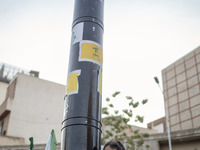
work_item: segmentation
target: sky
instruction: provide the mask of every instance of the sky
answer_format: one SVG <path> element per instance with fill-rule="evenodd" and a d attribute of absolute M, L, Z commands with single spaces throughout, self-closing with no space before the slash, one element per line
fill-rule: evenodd
<path fill-rule="evenodd" d="M 164 116 L 164 102 L 162 93 L 153 79 L 156 75 L 162 83 L 161 71 L 166 67 L 196 48 L 200 45 L 200 1 L 198 0 L 110 0 L 104 0 L 104 19 L 103 66 L 103 106 L 106 98 L 111 96 L 116 90 L 121 92 L 119 99 L 123 100 L 127 96 L 132 96 L 135 101 L 140 101 L 147 98 L 149 100 L 147 104 L 138 108 L 134 113 L 144 115 L 145 120 L 143 125 L 135 123 L 135 125 L 146 127 L 147 123 Z M 0 62 L 12 65 L 27 70 L 35 70 L 40 72 L 40 78 L 61 84 L 66 85 L 70 47 L 74 2 L 73 0 L 0 0 Z M 120 100 L 117 107 L 121 107 L 122 102 Z"/>

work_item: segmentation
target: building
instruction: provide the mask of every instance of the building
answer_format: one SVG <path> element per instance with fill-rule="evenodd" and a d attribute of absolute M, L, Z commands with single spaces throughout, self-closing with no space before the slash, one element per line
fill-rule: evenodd
<path fill-rule="evenodd" d="M 168 105 L 168 111 L 170 123 L 170 127 L 171 131 L 175 131 L 194 128 L 200 127 L 200 47 L 197 48 L 178 60 L 164 69 L 162 70 L 163 84 L 164 95 Z"/>
<path fill-rule="evenodd" d="M 5 65 L 2 63 L 0 63 L 0 106 L 5 99 L 7 88 L 10 80 L 8 78 L 8 74 L 5 70 Z"/>
<path fill-rule="evenodd" d="M 170 131 L 175 131 L 200 127 L 200 46 L 195 49 L 170 65 L 164 69 L 162 70 L 163 88 L 164 96 L 168 106 L 168 109 L 167 109 L 169 117 Z M 167 131 L 166 126 L 165 117 L 158 120 L 154 121 L 148 124 L 148 127 L 155 129 L 162 126 L 164 128 L 163 132 Z"/>
<path fill-rule="evenodd" d="M 19 73 L 17 73 L 13 79 L 8 83 L 0 81 L 0 88 L 4 89 L 5 94 L 1 91 L 1 98 L 4 97 L 4 100 L 0 107 L 0 142 L 3 139 L 8 141 L 13 141 L 13 138 L 19 138 L 21 142 L 19 143 L 24 144 L 29 144 L 29 138 L 34 136 L 34 143 L 39 144 L 46 143 L 48 139 L 50 133 L 52 129 L 54 129 L 57 137 L 57 141 L 60 142 L 61 132 L 61 125 L 63 117 L 64 100 L 65 88 L 66 86 L 51 82 L 41 79 L 36 76 Z M 24 143 L 22 141 L 24 138 Z M 5 91 L 6 87 L 6 93 Z"/>
<path fill-rule="evenodd" d="M 29 72 L 20 68 L 13 66 L 3 63 L 0 62 L 0 106 L 5 99 L 6 94 L 8 85 L 9 85 L 9 83 L 14 77 L 17 73 L 20 73 L 29 75 L 38 77 L 39 76 L 39 72 L 35 71 L 31 71 Z"/>
<path fill-rule="evenodd" d="M 170 124 L 171 138 L 172 146 L 173 150 L 178 150 L 180 149 L 185 150 L 192 149 L 196 150 L 200 150 L 200 47 L 198 47 L 192 51 L 162 70 L 163 88 L 164 96 L 168 106 L 169 124 Z M 166 118 L 164 117 L 159 119 L 152 122 L 148 123 L 148 127 L 155 129 L 163 129 L 163 133 L 152 135 L 144 142 L 149 143 L 154 150 L 165 150 L 169 149 L 168 144 L 166 124 Z"/>
<path fill-rule="evenodd" d="M 166 119 L 166 117 L 161 117 L 163 118 L 160 118 L 147 124 L 147 126 L 149 129 L 153 129 L 158 131 L 158 133 L 160 133 L 167 132 Z"/>
<path fill-rule="evenodd" d="M 8 85 L 8 83 L 0 80 L 0 106 L 2 104 L 5 99 L 7 89 Z"/>

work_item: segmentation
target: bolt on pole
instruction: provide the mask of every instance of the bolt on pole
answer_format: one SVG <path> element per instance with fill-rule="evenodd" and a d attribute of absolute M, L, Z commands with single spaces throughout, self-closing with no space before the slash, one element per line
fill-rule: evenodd
<path fill-rule="evenodd" d="M 64 118 L 62 124 L 62 131 L 61 150 L 100 150 L 101 144 L 100 145 L 101 133 L 101 112 L 102 90 L 102 76 L 103 54 L 103 31 L 104 27 L 103 22 L 103 18 L 104 0 L 75 0 L 74 14 L 72 26 L 71 44 L 68 71 L 66 92 L 64 106 Z"/>

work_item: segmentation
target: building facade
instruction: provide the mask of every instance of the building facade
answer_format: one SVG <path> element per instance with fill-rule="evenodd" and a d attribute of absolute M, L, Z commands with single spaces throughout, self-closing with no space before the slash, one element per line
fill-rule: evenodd
<path fill-rule="evenodd" d="M 200 47 L 197 48 L 178 60 L 164 69 L 162 70 L 163 86 L 163 90 L 165 99 L 168 105 L 168 109 L 170 128 L 171 131 L 175 131 L 195 128 L 200 127 Z"/>
<path fill-rule="evenodd" d="M 58 143 L 60 142 L 61 132 L 61 125 L 63 117 L 64 99 L 65 90 L 65 86 L 55 83 L 40 79 L 40 78 L 29 75 L 21 74 L 17 74 L 9 83 L 6 94 L 4 102 L 0 105 L 0 110 L 1 136 L 8 137 L 16 137 L 24 139 L 24 144 L 29 144 L 29 138 L 34 136 L 34 143 L 37 144 L 46 143 L 48 139 L 50 132 L 54 128 Z"/>
<path fill-rule="evenodd" d="M 4 72 L 6 71 L 4 71 L 5 69 L 4 70 L 5 67 L 3 63 L 0 63 L 0 106 L 5 99 L 7 89 L 9 82 L 7 79 L 7 77 L 6 77 Z"/>
<path fill-rule="evenodd" d="M 167 132 L 166 119 L 166 117 L 161 117 L 163 118 L 160 118 L 147 124 L 147 127 L 150 129 L 158 130 L 156 131 L 159 133 Z"/>
<path fill-rule="evenodd" d="M 0 80 L 0 106 L 2 104 L 5 99 L 7 89 L 8 85 L 9 84 L 5 82 Z"/>
<path fill-rule="evenodd" d="M 14 77 L 17 73 L 21 73 L 33 76 L 37 76 L 37 77 L 39 76 L 39 72 L 35 71 L 30 71 L 24 70 L 20 68 L 4 63 L 0 62 L 0 106 L 5 99 L 6 94 L 9 83 Z"/>

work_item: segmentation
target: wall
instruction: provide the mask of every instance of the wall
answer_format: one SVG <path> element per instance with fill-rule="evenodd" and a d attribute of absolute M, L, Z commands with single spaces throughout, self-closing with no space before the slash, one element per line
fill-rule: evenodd
<path fill-rule="evenodd" d="M 167 118 L 163 117 L 161 118 L 160 118 L 154 121 L 147 124 L 148 128 L 157 130 L 159 132 L 157 133 L 162 133 L 167 131 L 166 124 L 166 119 Z"/>
<path fill-rule="evenodd" d="M 13 137 L 5 136 L 0 136 L 0 145 L 2 146 L 6 146 L 11 145 L 9 146 L 14 145 L 21 145 L 25 144 L 24 141 L 24 139 L 22 138 Z"/>
<path fill-rule="evenodd" d="M 186 130 L 182 130 L 171 132 L 171 137 L 172 149 L 175 150 L 200 150 L 200 127 L 198 128 L 190 129 Z M 137 150 L 169 150 L 168 143 L 168 137 L 166 131 L 165 133 L 153 134 L 151 135 L 147 138 L 145 138 L 144 145 L 138 148 Z M 150 148 L 146 148 L 145 145 L 149 144 Z"/>
<path fill-rule="evenodd" d="M 34 137 L 34 143 L 39 144 L 46 143 L 48 139 L 50 133 L 53 128 L 55 131 L 56 137 L 58 142 L 60 142 L 61 132 L 61 124 L 63 117 L 64 100 L 65 86 L 30 76 L 21 74 L 18 74 L 17 81 L 14 94 L 14 98 L 10 100 L 11 109 L 9 123 L 7 133 L 7 135 L 11 136 L 22 137 L 25 139 L 25 143 L 28 144 L 29 142 L 29 137 Z"/>
<path fill-rule="evenodd" d="M 28 150 L 29 149 L 29 145 L 20 145 L 16 146 L 0 146 L 0 150 Z M 34 150 L 44 150 L 46 146 L 46 144 L 34 144 Z M 56 150 L 60 150 L 61 148 L 60 149 L 61 146 L 59 142 L 57 146 L 56 145 Z"/>
<path fill-rule="evenodd" d="M 196 140 L 192 141 L 186 141 L 175 143 L 172 144 L 172 149 L 175 150 L 200 150 L 200 140 Z M 167 143 L 165 144 L 161 144 L 160 146 L 160 150 L 169 150 L 168 144 Z"/>
<path fill-rule="evenodd" d="M 8 85 L 9 84 L 1 81 L 0 82 L 0 106 L 2 104 L 5 99 L 7 89 Z"/>
<path fill-rule="evenodd" d="M 200 47 L 199 47 L 194 50 L 188 54 L 166 68 L 162 71 L 163 83 L 164 93 L 168 106 L 169 117 L 170 123 L 170 127 L 171 131 L 175 131 L 184 129 L 188 129 L 195 128 L 200 126 L 199 121 L 200 123 L 200 100 L 199 102 L 200 96 Z"/>

